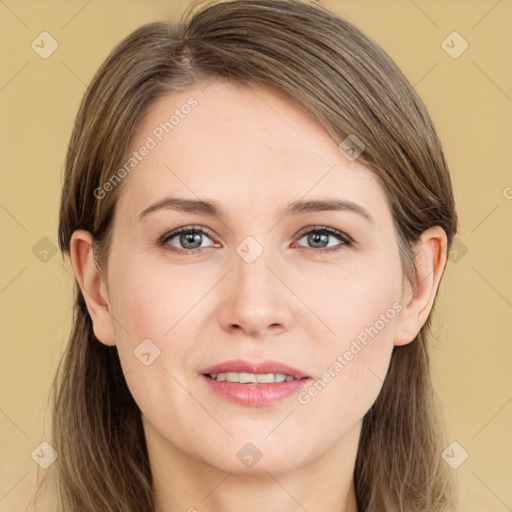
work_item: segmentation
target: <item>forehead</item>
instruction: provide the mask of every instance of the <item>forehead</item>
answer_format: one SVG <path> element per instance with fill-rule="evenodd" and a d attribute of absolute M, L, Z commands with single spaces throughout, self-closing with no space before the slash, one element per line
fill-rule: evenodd
<path fill-rule="evenodd" d="M 137 214 L 150 203 L 171 195 L 180 194 L 187 197 L 214 197 L 220 204 L 250 207 L 255 211 L 282 202 L 287 204 L 306 195 L 337 195 L 349 200 L 371 202 L 377 207 L 385 207 L 383 193 L 374 174 L 357 161 L 349 161 L 319 123 L 301 106 L 283 92 L 269 88 L 231 84 L 219 80 L 207 84 L 200 84 L 184 92 L 167 94 L 153 103 L 137 130 L 131 149 L 131 165 L 123 184 L 123 192 L 119 200 L 119 208 L 137 209 Z"/>

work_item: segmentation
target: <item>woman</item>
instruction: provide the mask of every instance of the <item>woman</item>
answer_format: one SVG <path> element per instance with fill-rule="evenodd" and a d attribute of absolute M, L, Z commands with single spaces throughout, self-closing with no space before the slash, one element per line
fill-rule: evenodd
<path fill-rule="evenodd" d="M 206 4 L 198 12 L 188 11 L 180 24 L 153 23 L 137 29 L 116 47 L 91 82 L 78 113 L 67 156 L 59 223 L 60 250 L 70 255 L 77 283 L 73 329 L 55 386 L 52 444 L 60 456 L 54 464 L 62 511 L 253 511 L 266 507 L 274 511 L 418 512 L 454 510 L 454 490 L 449 469 L 439 456 L 446 443 L 438 417 L 430 375 L 428 332 L 435 300 L 457 224 L 452 187 L 441 145 L 424 105 L 391 59 L 359 30 L 321 5 L 293 0 L 250 0 Z"/>

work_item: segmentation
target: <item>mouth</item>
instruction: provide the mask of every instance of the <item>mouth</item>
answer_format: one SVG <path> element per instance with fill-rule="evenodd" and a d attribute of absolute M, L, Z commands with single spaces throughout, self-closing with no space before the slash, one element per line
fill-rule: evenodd
<path fill-rule="evenodd" d="M 206 377 L 216 381 L 223 381 L 242 384 L 266 384 L 273 383 L 288 382 L 302 379 L 297 379 L 292 376 L 281 373 L 258 373 L 258 374 L 243 372 L 222 372 L 224 373 L 205 374 Z"/>
<path fill-rule="evenodd" d="M 202 374 L 216 381 L 224 381 L 240 383 L 261 383 L 263 384 L 296 380 L 310 377 L 306 373 L 298 369 L 280 362 L 270 360 L 252 363 L 244 360 L 239 359 L 224 362 L 213 366 L 202 371 Z"/>
<path fill-rule="evenodd" d="M 275 361 L 267 361 L 256 363 L 251 363 L 241 360 L 234 360 L 216 365 L 201 372 L 203 377 L 209 388 L 216 396 L 244 406 L 255 407 L 267 406 L 298 393 L 312 377 L 295 368 Z"/>

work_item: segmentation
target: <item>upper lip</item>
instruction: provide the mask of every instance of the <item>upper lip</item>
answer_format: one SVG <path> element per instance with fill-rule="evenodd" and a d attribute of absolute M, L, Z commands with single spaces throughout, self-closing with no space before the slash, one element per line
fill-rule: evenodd
<path fill-rule="evenodd" d="M 215 374 L 231 372 L 242 373 L 240 372 L 255 374 L 268 374 L 266 373 L 283 374 L 298 379 L 310 377 L 307 374 L 295 368 L 280 362 L 270 360 L 253 363 L 240 359 L 219 363 L 200 372 L 205 375 L 210 374 Z"/>

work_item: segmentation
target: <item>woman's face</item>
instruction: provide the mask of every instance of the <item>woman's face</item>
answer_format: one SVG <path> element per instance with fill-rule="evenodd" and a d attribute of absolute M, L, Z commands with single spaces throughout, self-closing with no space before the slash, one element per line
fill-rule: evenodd
<path fill-rule="evenodd" d="M 160 98 L 151 108 L 137 132 L 116 212 L 107 283 L 114 338 L 101 341 L 116 344 L 131 393 L 142 411 L 148 442 L 178 456 L 188 456 L 230 473 L 279 472 L 301 467 L 329 453 L 343 454 L 348 439 L 356 440 L 363 418 L 380 391 L 393 348 L 402 297 L 402 272 L 390 209 L 375 176 L 356 159 L 347 157 L 312 117 L 281 93 L 261 88 L 252 89 L 216 81 Z M 209 368 L 227 362 L 218 372 L 248 373 L 254 363 L 256 373 L 282 373 L 292 378 L 294 371 L 265 365 L 269 360 L 293 368 L 309 378 L 268 384 L 216 382 L 204 375 Z M 169 198 L 191 201 L 183 208 L 171 206 L 147 209 Z M 343 201 L 358 205 L 353 208 L 320 207 L 315 201 Z M 198 202 L 214 203 L 223 216 L 211 215 L 213 209 Z M 181 227 L 197 230 L 182 235 L 171 233 Z M 245 360 L 247 369 L 228 362 Z"/>

